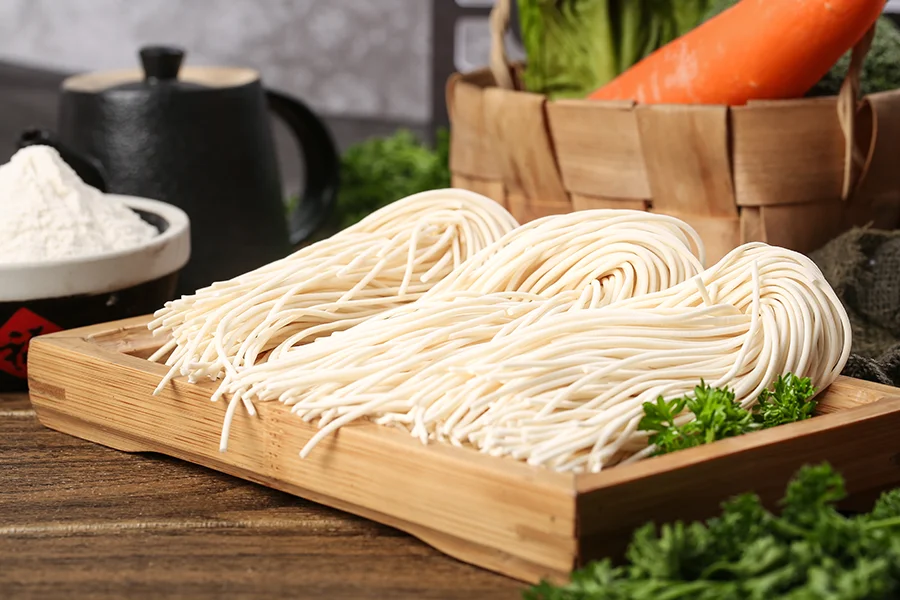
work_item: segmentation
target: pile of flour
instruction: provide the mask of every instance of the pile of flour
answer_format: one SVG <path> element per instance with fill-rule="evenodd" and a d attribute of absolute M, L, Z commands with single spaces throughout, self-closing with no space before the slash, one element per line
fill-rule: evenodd
<path fill-rule="evenodd" d="M 159 234 L 157 229 L 143 220 L 132 210 L 83 182 L 52 147 L 45 146 L 31 146 L 18 151 L 7 164 L 0 166 L 0 264 L 32 262 L 88 256 L 137 247 Z"/>

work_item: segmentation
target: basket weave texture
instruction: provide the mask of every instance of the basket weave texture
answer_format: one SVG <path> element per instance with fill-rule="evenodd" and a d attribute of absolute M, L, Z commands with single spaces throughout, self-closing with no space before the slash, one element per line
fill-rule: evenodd
<path fill-rule="evenodd" d="M 548 215 L 597 208 L 637 209 L 681 217 L 698 231 L 706 245 L 708 265 L 741 243 L 761 241 L 808 253 L 855 225 L 873 224 L 886 230 L 900 227 L 900 90 L 871 95 L 858 100 L 859 70 L 871 41 L 871 34 L 854 49 L 854 60 L 840 97 L 757 102 L 738 107 L 699 105 L 636 105 L 631 102 L 603 102 L 588 100 L 549 100 L 542 95 L 521 91 L 521 65 L 508 66 L 496 45 L 492 68 L 449 78 L 447 89 L 451 126 L 450 165 L 454 186 L 482 193 L 507 207 L 521 223 Z"/>

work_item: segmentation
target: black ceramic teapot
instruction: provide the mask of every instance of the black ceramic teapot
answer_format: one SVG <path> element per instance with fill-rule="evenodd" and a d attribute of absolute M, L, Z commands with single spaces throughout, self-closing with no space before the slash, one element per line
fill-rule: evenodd
<path fill-rule="evenodd" d="M 177 48 L 147 47 L 139 51 L 144 73 L 137 70 L 90 73 L 69 77 L 62 85 L 57 134 L 33 129 L 23 133 L 18 145 L 52 144 L 86 182 L 106 192 L 158 199 L 181 207 L 191 217 L 192 259 L 182 273 L 179 293 L 187 293 L 216 281 L 224 280 L 289 254 L 292 245 L 302 242 L 321 225 L 331 211 L 338 189 L 339 157 L 327 126 L 301 101 L 264 89 L 257 72 L 242 68 L 181 66 L 185 53 Z M 299 141 L 303 153 L 306 186 L 296 211 L 286 214 L 268 108 L 285 121 Z"/>

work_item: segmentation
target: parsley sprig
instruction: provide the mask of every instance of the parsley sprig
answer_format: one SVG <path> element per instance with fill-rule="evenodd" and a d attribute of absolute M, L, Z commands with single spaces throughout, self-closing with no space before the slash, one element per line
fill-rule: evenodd
<path fill-rule="evenodd" d="M 764 429 L 806 419 L 812 417 L 817 404 L 812 398 L 816 392 L 809 378 L 799 378 L 790 373 L 783 377 L 779 377 L 773 384 L 773 391 L 764 390 L 759 397 L 754 409 L 757 421 L 761 423 Z"/>
<path fill-rule="evenodd" d="M 340 220 L 339 227 L 343 229 L 352 225 L 373 212 L 395 201 L 413 194 L 429 190 L 450 187 L 451 181 L 449 166 L 449 133 L 443 128 L 437 134 L 434 150 L 422 143 L 409 130 L 400 130 L 388 137 L 371 138 L 348 148 L 342 157 L 341 174 L 341 185 L 335 214 Z"/>
<path fill-rule="evenodd" d="M 635 531 L 626 555 L 626 564 L 617 567 L 609 559 L 593 563 L 572 575 L 571 582 L 559 587 L 545 582 L 525 592 L 526 600 L 886 600 L 900 597 L 900 489 L 884 494 L 870 513 L 847 517 L 837 511 L 834 504 L 845 496 L 844 479 L 827 464 L 803 467 L 787 487 L 778 516 L 765 509 L 757 496 L 746 494 L 723 503 L 721 515 L 704 522 L 667 524 L 657 528 L 652 522 Z"/>
<path fill-rule="evenodd" d="M 713 388 L 702 381 L 695 389 L 693 395 L 667 400 L 660 396 L 655 402 L 648 402 L 643 405 L 644 415 L 639 424 L 639 429 L 650 432 L 649 443 L 655 446 L 657 455 L 697 446 L 763 429 L 810 418 L 813 414 L 817 404 L 813 397 L 816 391 L 809 378 L 801 378 L 789 373 L 774 382 L 771 388 L 762 392 L 752 410 L 743 409 L 735 400 L 734 391 L 724 388 Z M 685 414 L 685 410 L 693 414 L 693 419 L 678 425 L 678 418 Z"/>

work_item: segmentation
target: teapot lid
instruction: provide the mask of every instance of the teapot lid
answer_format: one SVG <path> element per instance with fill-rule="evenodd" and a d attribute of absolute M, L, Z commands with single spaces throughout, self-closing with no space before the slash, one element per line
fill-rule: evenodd
<path fill-rule="evenodd" d="M 258 79 L 258 73 L 252 69 L 221 67 L 181 67 L 186 53 L 183 49 L 171 46 L 153 45 L 141 48 L 139 54 L 142 67 L 140 71 L 136 69 L 88 73 L 70 77 L 63 82 L 63 88 L 83 92 L 99 93 L 109 90 L 122 90 L 149 91 L 163 88 L 173 91 L 186 91 L 239 86 L 250 83 Z"/>
<path fill-rule="evenodd" d="M 166 46 L 147 46 L 140 49 L 139 54 L 144 76 L 143 81 L 133 81 L 113 86 L 108 89 L 127 90 L 141 90 L 151 86 L 163 85 L 181 90 L 204 89 L 208 87 L 199 84 L 177 79 L 185 56 L 185 51 L 181 48 Z"/>

